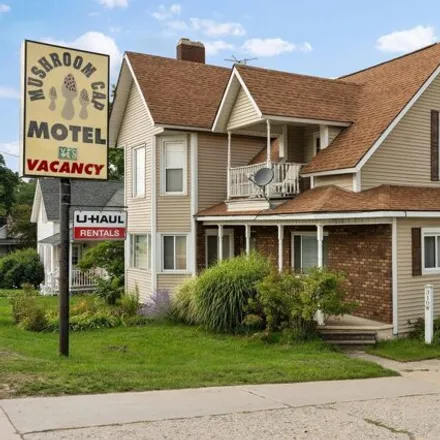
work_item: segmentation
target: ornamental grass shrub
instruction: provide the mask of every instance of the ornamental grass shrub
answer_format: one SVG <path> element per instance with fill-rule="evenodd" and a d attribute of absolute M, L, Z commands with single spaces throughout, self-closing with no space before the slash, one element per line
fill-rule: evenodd
<path fill-rule="evenodd" d="M 192 325 L 199 323 L 195 298 L 195 287 L 198 281 L 198 278 L 187 278 L 184 282 L 180 284 L 171 298 L 170 305 L 170 316 L 172 320 Z"/>
<path fill-rule="evenodd" d="M 266 277 L 271 271 L 270 262 L 265 258 L 255 253 L 248 256 L 240 256 L 230 259 L 224 260 L 202 272 L 195 283 L 194 292 L 196 321 L 209 330 L 219 332 L 236 332 L 243 327 L 243 321 L 246 313 L 245 309 L 250 299 L 255 296 L 257 283 Z"/>

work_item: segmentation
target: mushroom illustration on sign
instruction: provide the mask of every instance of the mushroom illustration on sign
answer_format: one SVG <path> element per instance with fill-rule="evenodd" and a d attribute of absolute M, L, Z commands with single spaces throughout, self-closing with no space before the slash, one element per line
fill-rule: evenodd
<path fill-rule="evenodd" d="M 67 120 L 72 120 L 75 114 L 75 110 L 73 104 L 73 100 L 77 97 L 78 93 L 75 79 L 72 74 L 68 74 L 64 79 L 62 87 L 62 94 L 66 100 L 62 112 L 62 117 Z"/>
<path fill-rule="evenodd" d="M 52 86 L 50 89 L 49 93 L 50 103 L 49 110 L 54 111 L 56 110 L 56 106 L 57 94 L 56 88 Z"/>
<path fill-rule="evenodd" d="M 88 117 L 88 112 L 87 107 L 89 106 L 90 102 L 89 95 L 86 89 L 82 89 L 81 93 L 80 94 L 79 101 L 81 106 L 81 110 L 79 115 L 81 119 L 87 119 Z"/>

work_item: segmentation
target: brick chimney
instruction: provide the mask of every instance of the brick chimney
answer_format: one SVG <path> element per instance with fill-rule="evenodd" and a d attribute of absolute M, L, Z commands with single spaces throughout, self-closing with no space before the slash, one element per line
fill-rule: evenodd
<path fill-rule="evenodd" d="M 205 64 L 205 48 L 203 43 L 191 40 L 187 38 L 181 38 L 178 43 L 176 49 L 176 58 L 179 60 L 183 60 L 201 63 Z"/>

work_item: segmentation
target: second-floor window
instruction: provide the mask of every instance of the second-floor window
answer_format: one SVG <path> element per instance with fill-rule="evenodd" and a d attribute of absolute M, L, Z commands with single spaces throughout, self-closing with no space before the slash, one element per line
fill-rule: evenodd
<path fill-rule="evenodd" d="M 321 150 L 321 139 L 319 133 L 315 133 L 313 137 L 314 147 L 314 153 L 315 155 L 319 153 Z"/>
<path fill-rule="evenodd" d="M 145 156 L 146 152 L 145 150 L 145 146 L 141 146 L 133 149 L 132 171 L 133 187 L 133 197 L 145 197 L 145 185 L 146 163 Z"/>
<path fill-rule="evenodd" d="M 166 194 L 185 195 L 187 188 L 187 153 L 186 138 L 181 138 L 171 139 L 163 138 L 162 159 L 161 179 L 162 193 Z"/>

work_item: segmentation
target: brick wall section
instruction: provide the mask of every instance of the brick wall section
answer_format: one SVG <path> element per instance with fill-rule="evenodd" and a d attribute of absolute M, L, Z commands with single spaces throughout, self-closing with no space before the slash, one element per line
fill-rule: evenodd
<path fill-rule="evenodd" d="M 392 246 L 391 225 L 328 227 L 324 228 L 329 232 L 328 241 L 328 264 L 330 268 L 342 271 L 346 274 L 347 278 L 348 297 L 360 304 L 354 315 L 387 323 L 392 323 Z"/>

